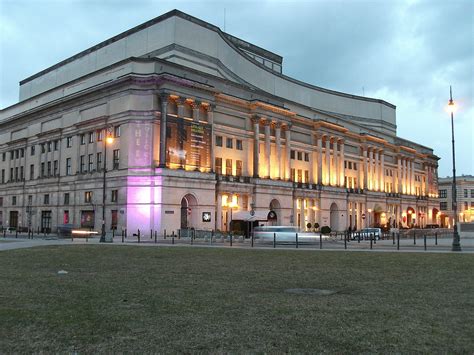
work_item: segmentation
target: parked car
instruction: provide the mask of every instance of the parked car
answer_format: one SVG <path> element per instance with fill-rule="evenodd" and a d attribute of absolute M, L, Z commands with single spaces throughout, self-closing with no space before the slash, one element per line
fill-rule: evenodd
<path fill-rule="evenodd" d="M 357 240 L 360 234 L 360 239 L 367 240 L 371 238 L 375 238 L 376 240 L 380 240 L 382 236 L 382 232 L 380 228 L 365 228 L 358 231 L 354 232 L 350 235 L 352 240 Z"/>
<path fill-rule="evenodd" d="M 59 236 L 71 236 L 71 233 L 74 228 L 74 225 L 72 224 L 64 224 L 58 226 L 58 230 L 57 231 Z"/>
<path fill-rule="evenodd" d="M 262 243 L 269 242 L 273 243 L 275 236 L 275 241 L 280 244 L 291 244 L 296 243 L 296 234 L 298 234 L 298 243 L 314 243 L 318 241 L 320 237 L 319 234 L 312 233 L 308 232 L 299 232 L 298 228 L 294 226 L 262 226 L 258 227 L 255 227 L 253 231 L 254 233 L 254 238 L 257 243 Z"/>

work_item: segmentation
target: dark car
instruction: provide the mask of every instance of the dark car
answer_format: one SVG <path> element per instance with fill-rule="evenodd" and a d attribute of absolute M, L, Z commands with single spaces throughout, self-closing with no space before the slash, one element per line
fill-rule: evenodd
<path fill-rule="evenodd" d="M 72 224 L 64 224 L 58 226 L 58 235 L 61 236 L 71 236 L 72 232 L 73 228 L 74 230 L 74 225 Z"/>

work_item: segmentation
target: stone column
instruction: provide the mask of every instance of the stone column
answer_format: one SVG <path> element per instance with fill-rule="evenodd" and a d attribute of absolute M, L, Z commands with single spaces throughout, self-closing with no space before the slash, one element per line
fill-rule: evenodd
<path fill-rule="evenodd" d="M 375 176 L 374 181 L 375 183 L 374 188 L 376 191 L 380 191 L 380 176 L 379 157 L 379 151 L 378 149 L 374 149 L 375 160 L 374 164 L 374 168 Z"/>
<path fill-rule="evenodd" d="M 402 172 L 401 161 L 401 157 L 399 154 L 397 157 L 397 167 L 396 186 L 396 192 L 398 193 L 402 193 Z M 398 224 L 398 221 L 397 222 Z"/>
<path fill-rule="evenodd" d="M 328 136 L 326 136 L 325 153 L 325 162 L 326 176 L 325 181 L 326 179 L 326 185 L 330 186 L 330 180 L 331 176 L 330 169 L 330 137 Z"/>
<path fill-rule="evenodd" d="M 259 118 L 258 116 L 254 116 L 252 117 L 252 121 L 254 128 L 254 137 L 253 158 L 253 177 L 258 179 L 259 175 Z"/>
<path fill-rule="evenodd" d="M 216 205 L 217 207 L 215 221 L 215 229 L 218 230 L 222 230 L 222 196 L 221 194 L 217 194 L 217 201 Z"/>
<path fill-rule="evenodd" d="M 339 148 L 338 150 L 339 144 L 339 139 L 336 137 L 334 137 L 333 142 L 333 159 L 334 171 L 335 175 L 334 184 L 335 186 L 339 186 L 339 176 L 340 172 L 339 159 Z"/>
<path fill-rule="evenodd" d="M 341 139 L 340 148 L 340 180 L 339 185 L 343 187 L 344 187 L 345 173 L 344 163 L 345 159 L 344 150 L 345 148 L 344 141 L 345 140 Z"/>
<path fill-rule="evenodd" d="M 363 157 L 364 175 L 364 184 L 363 188 L 366 189 L 368 189 L 368 180 L 369 182 L 368 175 L 368 169 L 367 154 L 368 149 L 367 147 L 363 147 Z"/>
<path fill-rule="evenodd" d="M 160 131 L 160 155 L 159 168 L 166 168 L 166 145 L 167 139 L 166 134 L 167 118 L 167 114 L 168 94 L 160 94 L 161 102 L 161 108 Z M 105 162 L 105 156 L 104 159 Z"/>
<path fill-rule="evenodd" d="M 270 168 L 271 159 L 270 161 L 271 153 L 270 131 L 271 120 L 266 120 L 264 121 L 265 141 L 265 164 L 266 168 L 265 177 L 269 179 L 271 175 Z"/>
<path fill-rule="evenodd" d="M 352 204 L 352 224 L 351 228 L 353 229 L 358 225 L 357 220 L 357 211 L 356 213 L 357 206 L 357 202 L 354 201 Z"/>
<path fill-rule="evenodd" d="M 285 179 L 287 180 L 291 180 L 290 174 L 291 168 L 291 161 L 290 157 L 291 147 L 291 132 L 290 134 L 291 125 L 288 124 L 286 127 L 285 134 L 285 141 L 286 139 L 285 146 L 286 153 L 285 162 Z"/>
<path fill-rule="evenodd" d="M 298 226 L 298 221 L 297 216 L 298 218 L 297 209 L 297 203 L 298 199 L 296 198 L 297 197 L 293 198 L 293 226 Z"/>
<path fill-rule="evenodd" d="M 384 156 L 384 151 L 382 150 L 380 151 L 381 157 L 381 177 L 380 179 L 381 189 L 379 190 L 384 191 L 385 191 L 385 173 Z"/>
<path fill-rule="evenodd" d="M 411 191 L 412 195 L 414 195 L 416 191 L 415 186 L 415 163 L 414 165 L 415 160 L 413 158 L 410 162 L 411 174 Z"/>
<path fill-rule="evenodd" d="M 210 149 L 211 171 L 213 174 L 215 171 L 215 134 L 213 120 L 215 104 L 209 104 L 207 107 L 207 121 L 211 126 L 211 145 Z"/>
<path fill-rule="evenodd" d="M 277 160 L 276 163 L 277 167 L 276 172 L 276 179 L 281 179 L 281 163 L 282 159 L 281 150 L 281 124 L 282 123 L 278 122 L 275 124 L 276 152 L 276 156 Z"/>
<path fill-rule="evenodd" d="M 374 181 L 374 173 L 373 169 L 374 169 L 373 165 L 374 157 L 374 149 L 372 148 L 370 148 L 369 155 L 369 188 L 370 190 L 374 190 L 375 186 Z"/>
<path fill-rule="evenodd" d="M 305 198 L 302 198 L 301 201 L 301 221 L 300 227 L 302 232 L 306 230 L 305 216 L 306 214 L 305 202 Z"/>
<path fill-rule="evenodd" d="M 197 100 L 195 100 L 192 105 L 193 111 L 193 121 L 195 122 L 199 122 L 200 118 L 200 112 L 201 102 Z"/>
<path fill-rule="evenodd" d="M 316 135 L 317 145 L 317 154 L 318 158 L 317 165 L 317 182 L 318 184 L 322 184 L 323 183 L 322 164 L 322 136 L 318 135 L 317 137 Z"/>
<path fill-rule="evenodd" d="M 311 140 L 311 150 L 309 154 L 309 166 L 310 164 L 309 171 L 309 183 L 313 184 L 314 182 L 315 184 L 315 153 L 316 155 L 314 148 L 315 143 L 314 141 L 314 137 L 312 134 L 310 138 Z"/>
<path fill-rule="evenodd" d="M 310 199 L 309 202 L 309 206 L 308 210 L 309 214 L 309 223 L 311 223 L 312 228 L 314 228 L 315 218 L 315 210 L 314 212 L 315 205 L 315 201 L 314 199 Z"/>

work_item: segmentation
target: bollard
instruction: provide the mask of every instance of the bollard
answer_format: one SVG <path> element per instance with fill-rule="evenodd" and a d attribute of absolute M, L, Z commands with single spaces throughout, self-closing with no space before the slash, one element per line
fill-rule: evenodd
<path fill-rule="evenodd" d="M 373 239 L 371 234 L 370 239 L 370 249 L 374 248 L 373 247 Z"/>
<path fill-rule="evenodd" d="M 232 236 L 232 233 L 230 233 L 230 247 L 232 247 L 233 243 L 232 238 L 233 240 Z"/>
<path fill-rule="evenodd" d="M 194 239 L 192 234 L 190 235 L 191 245 L 193 245 L 193 239 Z M 189 233 L 188 234 L 189 236 Z"/>
<path fill-rule="evenodd" d="M 88 242 L 88 238 L 89 234 L 86 234 L 86 242 Z"/>
<path fill-rule="evenodd" d="M 127 229 L 125 229 L 125 235 L 124 235 L 126 239 L 127 237 Z"/>
<path fill-rule="evenodd" d="M 211 246 L 213 241 L 214 235 L 214 231 L 212 228 L 211 233 L 210 244 Z"/>
<path fill-rule="evenodd" d="M 121 236 L 122 238 L 122 243 L 124 243 L 124 236 L 125 234 L 123 228 L 122 230 Z"/>
<path fill-rule="evenodd" d="M 196 231 L 194 228 L 192 231 L 192 237 L 195 241 L 196 237 Z"/>
<path fill-rule="evenodd" d="M 344 240 L 344 249 L 347 249 L 347 237 L 345 237 Z"/>
<path fill-rule="evenodd" d="M 296 233 L 296 248 L 298 248 L 299 247 L 298 242 L 298 233 Z"/>
<path fill-rule="evenodd" d="M 427 250 L 426 235 L 425 233 L 424 238 L 424 250 L 426 251 Z"/>
<path fill-rule="evenodd" d="M 155 229 L 154 236 L 154 241 L 156 245 L 157 242 L 157 232 Z"/>
<path fill-rule="evenodd" d="M 414 245 L 416 245 L 416 233 L 417 232 L 413 231 Z"/>
<path fill-rule="evenodd" d="M 166 229 L 164 229 L 164 238 L 166 241 Z"/>
<path fill-rule="evenodd" d="M 15 229 L 15 238 L 18 238 L 18 229 Z"/>
<path fill-rule="evenodd" d="M 178 229 L 178 240 L 180 240 L 181 233 L 181 229 Z"/>
<path fill-rule="evenodd" d="M 251 247 L 254 247 L 254 233 L 252 230 L 251 235 Z"/>
<path fill-rule="evenodd" d="M 112 229 L 112 235 L 114 240 L 115 234 L 115 228 Z"/>
<path fill-rule="evenodd" d="M 437 232 L 435 232 L 435 245 L 438 245 L 438 241 Z"/>
<path fill-rule="evenodd" d="M 361 241 L 360 236 L 360 232 L 358 232 L 358 242 L 360 245 L 360 239 Z"/>
<path fill-rule="evenodd" d="M 322 249 L 322 235 L 320 232 L 320 249 Z"/>
<path fill-rule="evenodd" d="M 393 245 L 395 245 L 395 234 L 393 231 L 392 233 Z"/>
<path fill-rule="evenodd" d="M 274 231 L 274 235 L 273 238 L 274 236 L 273 241 L 273 248 L 276 248 L 276 234 Z"/>
<path fill-rule="evenodd" d="M 400 248 L 400 233 L 397 233 L 397 250 L 401 249 Z"/>
<path fill-rule="evenodd" d="M 138 239 L 138 243 L 140 243 L 140 230 L 138 229 L 137 237 Z"/>
<path fill-rule="evenodd" d="M 175 238 L 174 231 L 172 231 L 172 243 L 174 246 L 175 242 Z"/>

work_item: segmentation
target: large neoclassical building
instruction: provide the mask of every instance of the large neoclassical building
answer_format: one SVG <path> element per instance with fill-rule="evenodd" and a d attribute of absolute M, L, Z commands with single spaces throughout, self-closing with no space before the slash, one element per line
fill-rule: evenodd
<path fill-rule="evenodd" d="M 298 226 L 305 230 L 311 224 L 328 225 L 335 231 L 372 225 L 411 226 L 435 223 L 438 209 L 437 159 L 432 149 L 396 136 L 396 106 L 381 100 L 332 91 L 290 78 L 282 74 L 283 57 L 223 32 L 217 27 L 181 12 L 174 10 L 87 49 L 20 82 L 20 101 L 0 111 L 0 223 L 4 226 L 52 229 L 64 224 L 100 229 L 104 215 L 106 228 L 176 231 L 181 228 L 229 230 L 230 220 Z"/>

